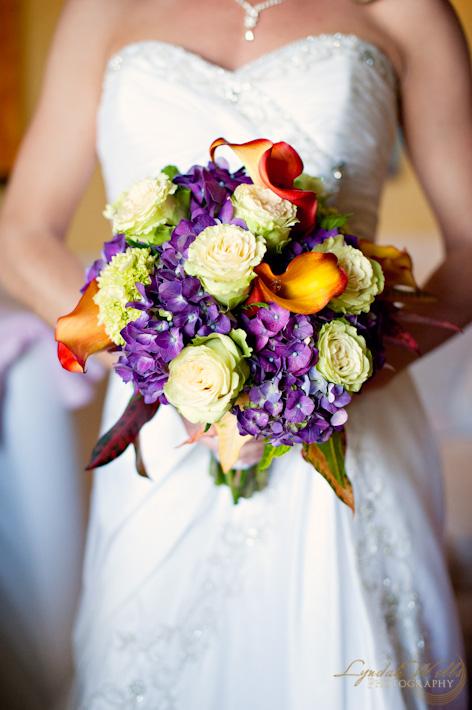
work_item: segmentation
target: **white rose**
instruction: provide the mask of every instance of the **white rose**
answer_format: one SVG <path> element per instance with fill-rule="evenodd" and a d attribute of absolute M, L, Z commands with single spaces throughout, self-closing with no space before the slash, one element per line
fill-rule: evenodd
<path fill-rule="evenodd" d="M 156 228 L 173 220 L 177 205 L 175 200 L 172 196 L 177 189 L 177 185 L 173 183 L 165 173 L 159 173 L 156 177 L 144 179 L 136 183 L 127 191 L 121 193 L 115 202 L 106 206 L 104 216 L 112 221 L 114 233 L 123 233 L 128 236 L 141 238 L 151 234 Z M 152 243 L 152 238 L 148 241 Z"/>
<path fill-rule="evenodd" d="M 326 380 L 333 383 L 343 385 L 347 391 L 357 392 L 372 373 L 372 357 L 363 336 L 359 335 L 356 329 L 345 320 L 341 318 L 332 321 L 322 326 L 319 333 L 317 346 L 319 352 L 319 356 L 316 368 Z"/>
<path fill-rule="evenodd" d="M 275 194 L 271 189 L 251 184 L 239 184 L 233 194 L 232 199 L 236 217 L 244 220 L 250 230 L 255 234 L 263 236 L 266 241 L 268 248 L 272 248 L 278 251 L 290 240 L 290 229 L 299 221 L 296 216 L 297 212 L 296 206 Z"/>
<path fill-rule="evenodd" d="M 184 268 L 187 274 L 198 277 L 207 292 L 215 297 L 215 299 L 229 308 L 233 307 L 245 299 L 248 293 L 250 284 L 255 275 L 253 270 L 261 261 L 266 250 L 264 239 L 238 226 L 226 224 L 221 224 L 208 227 L 198 234 L 188 251 L 188 257 L 184 264 Z"/>
<path fill-rule="evenodd" d="M 339 266 L 347 273 L 348 281 L 346 288 L 341 295 L 331 300 L 329 306 L 334 310 L 341 313 L 356 314 L 369 311 L 372 303 L 377 295 L 381 293 L 384 287 L 384 278 L 381 266 L 377 261 L 367 258 L 360 250 L 345 244 L 343 235 L 329 238 L 314 248 L 314 251 L 334 253 L 338 259 Z"/>
<path fill-rule="evenodd" d="M 195 339 L 193 344 L 185 347 L 169 365 L 169 378 L 164 388 L 165 396 L 185 418 L 194 423 L 213 423 L 219 421 L 230 408 L 241 390 L 249 374 L 249 368 L 245 360 L 245 355 L 249 354 L 245 340 L 245 334 L 241 331 L 232 331 L 235 339 L 227 335 L 215 334 Z M 241 342 L 243 350 L 234 341 Z"/>

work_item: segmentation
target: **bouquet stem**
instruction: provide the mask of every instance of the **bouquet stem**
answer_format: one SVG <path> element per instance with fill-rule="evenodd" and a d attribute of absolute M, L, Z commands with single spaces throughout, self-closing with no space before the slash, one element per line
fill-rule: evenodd
<path fill-rule="evenodd" d="M 216 485 L 226 485 L 230 488 L 234 503 L 238 503 L 241 498 L 250 498 L 255 492 L 263 490 L 268 485 L 269 475 L 268 469 L 261 470 L 258 464 L 245 468 L 234 468 L 225 473 L 216 457 L 212 455 L 210 461 L 210 474 L 214 479 Z"/>

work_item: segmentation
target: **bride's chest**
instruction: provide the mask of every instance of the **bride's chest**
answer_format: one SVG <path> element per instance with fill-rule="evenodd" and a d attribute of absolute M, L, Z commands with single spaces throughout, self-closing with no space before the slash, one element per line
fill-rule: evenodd
<path fill-rule="evenodd" d="M 335 190 L 345 171 L 361 180 L 382 176 L 388 163 L 396 127 L 396 78 L 388 58 L 374 46 L 352 35 L 335 34 L 304 38 L 245 65 L 237 71 L 225 70 L 180 47 L 156 41 L 128 44 L 109 61 L 98 118 L 98 147 L 106 177 L 114 174 L 107 181 L 113 192 L 168 162 L 177 163 L 181 170 L 195 162 L 205 162 L 208 144 L 216 137 L 223 134 L 231 141 L 239 142 L 262 136 L 291 143 L 301 154 L 307 171 L 324 177 L 328 189 Z"/>

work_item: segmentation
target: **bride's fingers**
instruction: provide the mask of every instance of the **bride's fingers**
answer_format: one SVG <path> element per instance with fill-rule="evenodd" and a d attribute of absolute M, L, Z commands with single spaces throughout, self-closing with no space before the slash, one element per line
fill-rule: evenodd
<path fill-rule="evenodd" d="M 235 466 L 251 466 L 258 462 L 262 456 L 264 447 L 264 443 L 253 439 L 244 444 L 241 450 L 239 458 Z M 218 437 L 217 439 L 215 428 L 211 427 L 208 431 L 196 439 L 196 442 L 201 443 L 217 455 L 218 453 Z M 202 428 L 202 424 L 195 424 L 182 417 L 185 428 L 190 438 L 196 437 Z"/>
<path fill-rule="evenodd" d="M 237 463 L 236 461 L 235 467 L 240 466 L 251 466 L 257 463 L 261 459 L 264 449 L 264 442 L 254 439 L 244 444 L 242 448 Z"/>
<path fill-rule="evenodd" d="M 201 443 L 211 450 L 213 452 L 216 454 L 218 453 L 218 441 L 216 436 L 214 435 L 211 436 L 205 435 L 199 439 L 199 443 Z"/>

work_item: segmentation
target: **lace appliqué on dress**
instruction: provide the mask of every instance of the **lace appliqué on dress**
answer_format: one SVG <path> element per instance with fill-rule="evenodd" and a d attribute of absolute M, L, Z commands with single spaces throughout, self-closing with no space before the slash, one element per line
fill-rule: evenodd
<path fill-rule="evenodd" d="M 355 494 L 358 502 L 353 526 L 359 571 L 366 594 L 370 601 L 369 607 L 378 636 L 381 661 L 392 660 L 395 666 L 415 660 L 425 664 L 425 649 L 428 641 L 421 600 L 416 588 L 411 532 L 403 518 L 395 512 L 399 505 L 391 489 L 379 473 L 378 461 L 369 444 L 369 439 L 361 433 L 368 431 L 368 422 L 358 421 L 349 439 L 349 459 L 355 472 L 354 480 Z M 424 708 L 425 702 L 422 694 L 407 688 L 404 693 L 405 707 L 411 710 Z"/>
<path fill-rule="evenodd" d="M 279 486 L 275 485 L 263 491 L 264 505 L 247 505 L 240 520 L 225 522 L 215 537 L 216 541 L 210 555 L 201 561 L 195 571 L 195 588 L 187 595 L 174 623 L 159 622 L 156 626 L 151 620 L 157 616 L 156 608 L 149 609 L 139 596 L 120 612 L 111 646 L 104 661 L 110 669 L 110 682 L 104 682 L 101 688 L 87 695 L 80 705 L 78 710 L 131 710 L 136 707 L 142 710 L 183 710 L 179 698 L 179 691 L 190 667 L 199 664 L 218 633 L 219 625 L 231 612 L 231 604 L 244 603 L 243 596 L 251 592 L 250 583 L 258 576 L 247 574 L 248 567 L 274 531 L 274 507 Z M 117 674 L 116 668 L 122 668 L 121 674 Z M 102 675 L 106 678 L 107 673 L 104 667 Z"/>

